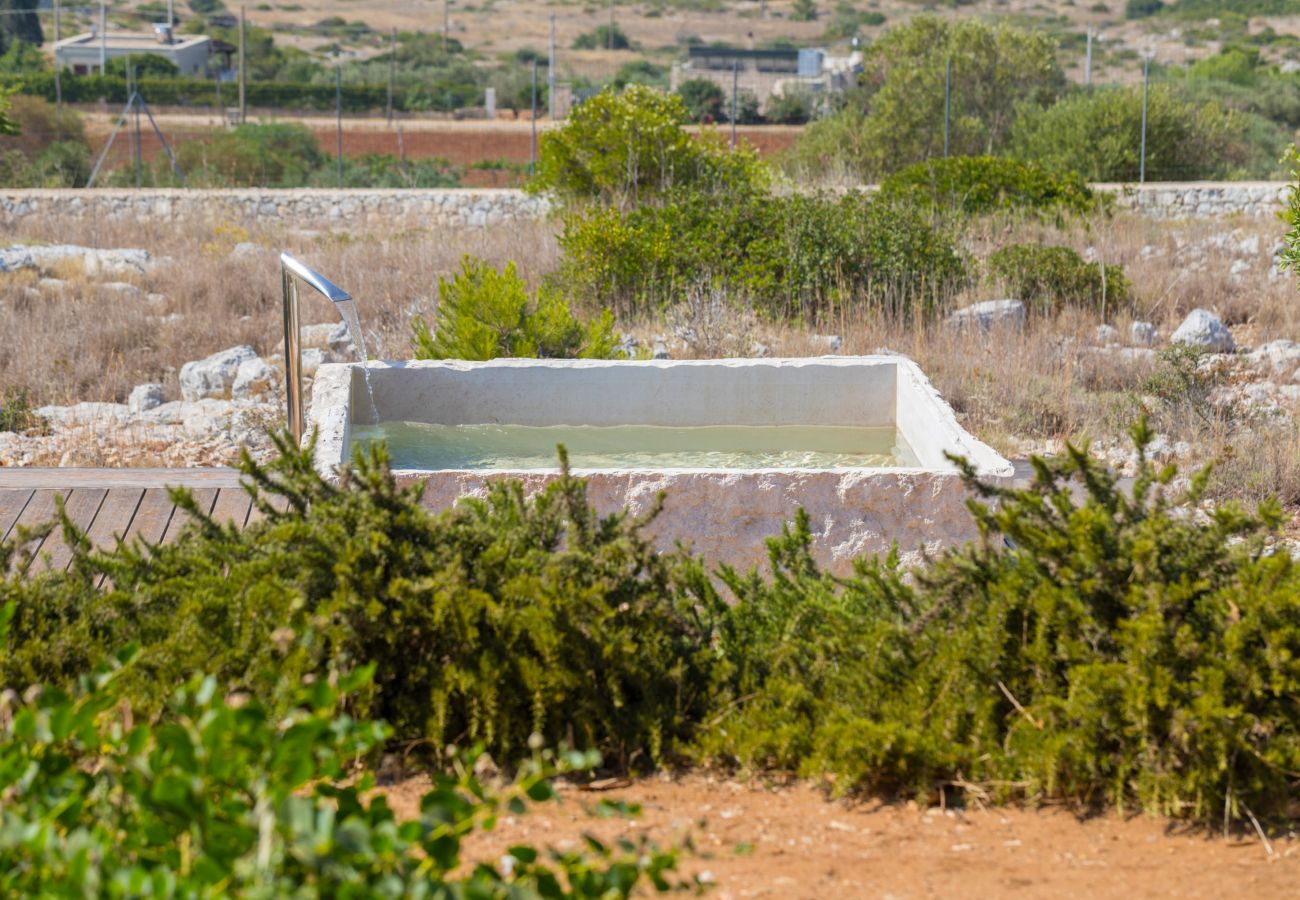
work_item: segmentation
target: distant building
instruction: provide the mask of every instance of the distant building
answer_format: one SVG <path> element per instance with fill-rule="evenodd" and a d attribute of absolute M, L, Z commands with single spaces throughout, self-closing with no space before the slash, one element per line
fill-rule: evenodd
<path fill-rule="evenodd" d="M 95 30 L 56 42 L 54 49 L 56 65 L 70 70 L 77 74 L 88 74 L 99 70 L 104 60 L 140 54 L 159 55 L 169 60 L 185 75 L 205 75 L 212 46 L 212 39 L 205 35 L 189 35 L 177 37 L 169 26 L 159 24 L 153 33 L 111 32 L 102 37 Z"/>
<path fill-rule="evenodd" d="M 782 96 L 789 90 L 805 90 L 813 94 L 844 91 L 853 85 L 862 64 L 861 54 L 855 53 L 847 57 L 830 57 L 822 49 L 749 49 L 725 47 L 695 46 L 689 48 L 687 62 L 674 64 L 671 75 L 670 88 L 675 91 L 685 80 L 706 79 L 716 82 L 728 96 L 731 92 L 734 78 L 739 91 L 752 93 L 759 101 L 760 109 L 765 110 L 771 97 Z"/>

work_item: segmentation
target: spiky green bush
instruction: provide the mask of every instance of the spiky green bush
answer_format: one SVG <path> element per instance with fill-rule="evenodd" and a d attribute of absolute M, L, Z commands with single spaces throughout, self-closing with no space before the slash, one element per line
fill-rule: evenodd
<path fill-rule="evenodd" d="M 1084 808 L 1106 804 L 1200 819 L 1287 813 L 1300 762 L 1300 569 L 1287 553 L 1269 552 L 1281 516 L 1273 504 L 1250 514 L 1230 505 L 1195 513 L 1208 473 L 1195 477 L 1188 497 L 1174 499 L 1172 467 L 1159 470 L 1144 458 L 1131 494 L 1083 451 L 1073 448 L 1060 460 L 1035 462 L 1034 483 L 1021 491 L 980 484 L 968 469 L 966 479 L 982 500 L 971 505 L 983 538 L 974 545 L 944 554 L 908 579 L 891 560 L 861 562 L 854 578 L 838 580 L 819 572 L 811 560 L 806 516 L 771 546 L 772 578 L 724 571 L 722 580 L 738 601 L 729 607 L 697 568 L 692 591 L 718 616 L 717 645 L 726 684 L 700 746 L 705 759 L 833 777 L 837 790 L 937 797 L 941 790 L 992 799 L 1063 800 Z M 1073 499 L 1071 484 L 1085 491 L 1082 503 Z M 1151 435 L 1137 429 L 1139 450 Z"/>
<path fill-rule="evenodd" d="M 1070 247 L 1033 244 L 1013 244 L 1000 248 L 988 258 L 989 274 L 1015 297 L 1027 303 L 1038 313 L 1051 315 L 1066 307 L 1084 308 L 1106 317 L 1132 303 L 1132 283 L 1119 265 L 1088 262 Z"/>

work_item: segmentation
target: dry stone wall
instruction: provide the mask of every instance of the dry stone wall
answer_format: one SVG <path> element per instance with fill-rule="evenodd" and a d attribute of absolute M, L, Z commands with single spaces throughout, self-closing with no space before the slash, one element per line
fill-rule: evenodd
<path fill-rule="evenodd" d="M 204 220 L 238 223 L 255 221 L 264 226 L 278 221 L 286 228 L 323 229 L 345 226 L 352 228 L 465 227 L 496 225 L 542 217 L 550 208 L 545 200 L 511 189 L 303 190 L 131 190 L 127 189 L 61 190 L 0 190 L 0 230 L 13 230 L 31 216 L 92 217 L 104 220 Z M 1162 218 L 1220 217 L 1238 215 L 1257 217 L 1274 215 L 1286 202 L 1287 184 L 1276 182 L 1207 182 L 1203 183 L 1096 186 L 1116 194 L 1117 206 Z"/>

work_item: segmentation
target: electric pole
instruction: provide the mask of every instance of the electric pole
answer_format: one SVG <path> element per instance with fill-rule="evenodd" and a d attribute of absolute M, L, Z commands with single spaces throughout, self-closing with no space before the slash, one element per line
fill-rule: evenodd
<path fill-rule="evenodd" d="M 549 118 L 553 121 L 556 117 L 556 23 L 555 14 L 551 13 L 549 21 L 548 74 L 547 78 L 548 94 L 548 106 Z"/>
<path fill-rule="evenodd" d="M 246 6 L 240 5 L 239 38 L 239 121 L 242 126 L 246 121 L 247 112 L 246 89 L 247 76 L 246 53 Z"/>

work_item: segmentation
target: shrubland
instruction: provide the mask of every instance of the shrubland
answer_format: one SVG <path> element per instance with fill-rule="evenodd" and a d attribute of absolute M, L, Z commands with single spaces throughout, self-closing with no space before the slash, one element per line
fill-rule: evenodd
<path fill-rule="evenodd" d="M 182 491 L 176 497 L 193 519 L 175 544 L 94 550 L 67 520 L 61 523 L 74 556 L 67 572 L 40 572 L 23 553 L 24 532 L 0 550 L 8 627 L 0 658 L 3 683 L 20 693 L 36 682 L 67 692 L 129 642 L 139 649 L 95 717 L 130 707 L 141 726 L 175 729 L 171 692 L 196 672 L 208 672 L 207 697 L 243 694 L 273 722 L 302 708 L 297 687 L 347 683 L 348 672 L 374 672 L 372 681 L 353 684 L 339 702 L 347 715 L 387 720 L 385 737 L 434 762 L 443 744 L 481 745 L 503 762 L 526 757 L 530 737 L 600 750 L 616 767 L 636 769 L 688 760 L 824 779 L 842 794 L 1067 804 L 1082 810 L 1111 805 L 1200 820 L 1289 815 L 1300 757 L 1300 719 L 1291 700 L 1300 682 L 1300 567 L 1271 544 L 1281 520 L 1276 505 L 1200 507 L 1208 474 L 1195 474 L 1186 490 L 1175 487 L 1175 469 L 1143 458 L 1131 489 L 1075 447 L 1057 460 L 1036 460 L 1034 481 L 1020 490 L 984 484 L 966 471 L 981 538 L 903 573 L 892 558 L 861 560 L 847 579 L 820 573 L 808 553 L 812 524 L 801 514 L 770 546 L 771 571 L 712 571 L 682 548 L 658 554 L 644 534 L 647 519 L 598 515 L 588 506 L 583 482 L 566 474 L 530 498 L 518 484 L 497 484 L 488 496 L 439 513 L 421 507 L 418 488 L 398 488 L 380 449 L 361 457 L 332 484 L 313 472 L 309 454 L 281 443 L 282 457 L 267 468 L 245 461 L 244 471 L 266 518 L 242 531 L 210 521 Z M 1140 455 L 1152 435 L 1141 425 L 1133 432 Z M 32 738 L 10 732 L 4 747 Z"/>

